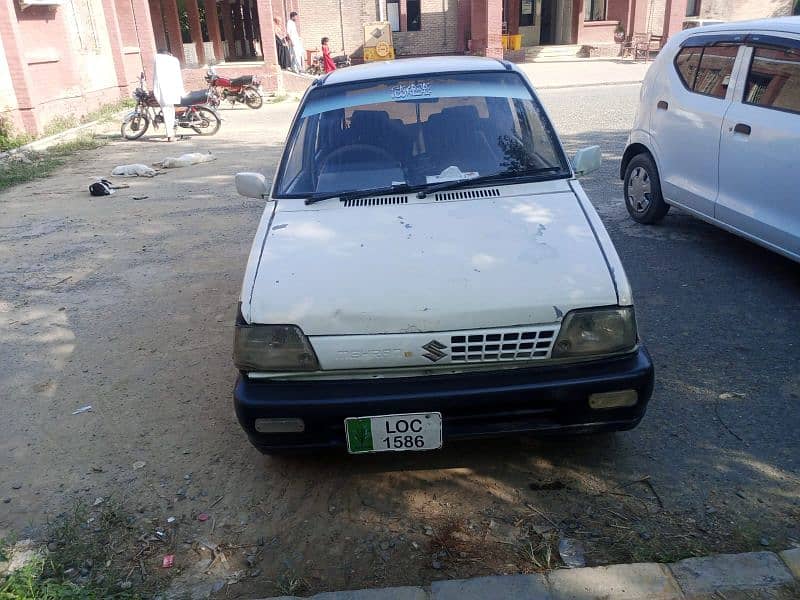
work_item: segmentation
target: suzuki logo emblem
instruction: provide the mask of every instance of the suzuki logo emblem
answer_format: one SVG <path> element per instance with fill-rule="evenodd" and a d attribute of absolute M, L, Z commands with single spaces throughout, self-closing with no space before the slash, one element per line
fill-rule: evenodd
<path fill-rule="evenodd" d="M 447 352 L 442 352 L 448 347 L 436 340 L 433 340 L 422 346 L 422 348 L 427 351 L 422 355 L 433 362 L 436 362 L 447 356 Z"/>

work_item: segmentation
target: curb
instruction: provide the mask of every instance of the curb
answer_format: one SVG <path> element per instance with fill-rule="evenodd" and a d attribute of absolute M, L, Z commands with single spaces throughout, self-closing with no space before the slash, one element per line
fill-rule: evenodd
<path fill-rule="evenodd" d="M 24 153 L 30 151 L 42 151 L 66 139 L 68 139 L 85 130 L 94 128 L 104 123 L 109 122 L 116 118 L 120 117 L 130 111 L 130 109 L 123 109 L 113 117 L 110 117 L 89 122 L 46 137 L 35 140 L 24 145 L 4 152 L 0 152 L 0 161 L 20 153 Z"/>
<path fill-rule="evenodd" d="M 399 587 L 322 593 L 312 596 L 312 600 L 497 600 L 511 599 L 520 600 L 686 600 L 724 597 L 724 593 L 769 593 L 769 598 L 800 598 L 800 547 L 777 553 L 764 551 L 738 554 L 725 554 L 686 559 L 670 564 L 646 563 L 624 564 L 587 568 L 557 570 L 544 574 L 481 577 L 472 579 L 435 581 L 428 587 Z M 281 596 L 262 600 L 301 600 L 295 596 Z"/>
<path fill-rule="evenodd" d="M 639 79 L 638 80 L 620 81 L 606 82 L 584 83 L 557 85 L 542 85 L 538 86 L 534 84 L 534 88 L 537 90 L 547 90 L 568 89 L 594 87 L 604 87 L 628 85 L 641 85 L 643 80 Z"/>

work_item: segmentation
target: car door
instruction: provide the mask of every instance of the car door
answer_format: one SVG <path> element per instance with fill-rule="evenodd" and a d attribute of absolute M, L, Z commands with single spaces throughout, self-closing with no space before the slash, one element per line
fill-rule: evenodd
<path fill-rule="evenodd" d="M 746 49 L 746 59 L 741 66 L 742 76 L 735 92 L 737 97 L 728 110 L 724 120 L 720 146 L 719 171 L 719 194 L 715 211 L 717 220 L 762 242 L 800 257 L 800 201 L 797 196 L 800 185 L 800 170 L 796 164 L 800 144 L 800 39 L 753 35 L 748 38 L 753 44 Z"/>
<path fill-rule="evenodd" d="M 649 97 L 654 104 L 651 115 L 651 134 L 654 141 L 663 195 L 667 201 L 708 216 L 713 217 L 718 181 L 717 163 L 722 120 L 731 101 L 732 94 L 729 85 L 737 55 L 744 37 L 729 34 L 725 36 L 697 35 L 684 41 L 672 64 L 667 66 L 654 95 Z"/>

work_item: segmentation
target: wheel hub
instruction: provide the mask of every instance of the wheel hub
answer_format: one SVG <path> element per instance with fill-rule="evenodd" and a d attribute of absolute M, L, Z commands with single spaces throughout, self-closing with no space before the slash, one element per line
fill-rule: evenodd
<path fill-rule="evenodd" d="M 645 212 L 649 207 L 651 203 L 651 182 L 648 172 L 642 167 L 636 167 L 632 172 L 629 178 L 628 185 L 628 202 L 632 209 L 639 213 Z"/>

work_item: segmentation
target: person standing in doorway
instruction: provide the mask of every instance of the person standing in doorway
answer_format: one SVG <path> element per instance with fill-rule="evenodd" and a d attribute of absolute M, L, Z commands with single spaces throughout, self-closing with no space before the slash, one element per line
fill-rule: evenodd
<path fill-rule="evenodd" d="M 171 142 L 175 140 L 175 105 L 180 103 L 185 93 L 179 60 L 167 51 L 162 49 L 158 53 L 155 58 L 153 72 L 153 93 L 162 110 L 167 140 Z"/>
<path fill-rule="evenodd" d="M 274 24 L 274 29 L 276 41 L 276 47 L 279 66 L 283 70 L 291 68 L 291 52 L 287 35 L 282 22 L 281 18 L 277 16 L 273 18 Z"/>
<path fill-rule="evenodd" d="M 337 69 L 334 61 L 331 56 L 329 48 L 329 37 L 322 37 L 321 41 L 323 60 L 323 64 L 324 72 L 328 73 Z"/>
<path fill-rule="evenodd" d="M 304 70 L 304 55 L 305 51 L 302 39 L 299 33 L 297 24 L 299 19 L 298 12 L 292 11 L 286 27 L 287 32 L 292 48 L 292 60 L 293 70 L 299 73 Z"/>

